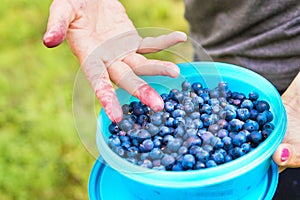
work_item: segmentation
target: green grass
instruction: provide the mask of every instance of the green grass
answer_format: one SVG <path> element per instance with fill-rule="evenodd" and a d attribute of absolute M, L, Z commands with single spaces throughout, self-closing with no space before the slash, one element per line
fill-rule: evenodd
<path fill-rule="evenodd" d="M 42 37 L 45 30 L 48 14 L 48 9 L 51 1 L 2 0 L 0 8 L 0 70 L 0 89 L 1 93 L 0 104 L 0 199 L 11 200 L 41 199 L 45 200 L 60 199 L 87 199 L 87 185 L 90 171 L 96 159 L 85 148 L 77 133 L 72 114 L 72 96 L 74 81 L 79 68 L 79 63 L 69 49 L 66 43 L 55 49 L 47 49 L 42 44 Z M 166 0 L 162 1 L 154 0 L 143 1 L 133 0 L 122 0 L 130 17 L 137 27 L 162 27 L 175 30 L 181 30 L 187 32 L 188 27 L 183 17 L 183 0 Z M 169 60 L 176 62 L 182 61 L 177 56 L 169 52 L 156 53 L 147 57 Z M 174 50 L 190 55 L 189 47 L 185 44 Z M 96 104 L 96 112 L 101 107 Z"/>

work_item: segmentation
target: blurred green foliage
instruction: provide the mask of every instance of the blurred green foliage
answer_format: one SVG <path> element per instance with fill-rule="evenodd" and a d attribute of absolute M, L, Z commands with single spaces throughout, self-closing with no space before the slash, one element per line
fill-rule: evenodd
<path fill-rule="evenodd" d="M 1 93 L 0 102 L 0 199 L 7 200 L 16 200 L 39 199 L 48 200 L 57 199 L 61 200 L 68 199 L 88 199 L 87 192 L 87 185 L 90 171 L 96 159 L 86 151 L 77 134 L 72 116 L 72 94 L 74 79 L 79 68 L 79 63 L 73 55 L 65 42 L 58 48 L 48 49 L 42 45 L 42 39 L 46 26 L 50 0 L 36 0 L 32 1 L 22 0 L 2 0 L 0 8 L 0 89 Z M 188 27 L 183 17 L 183 0 L 166 0 L 162 1 L 154 0 L 143 1 L 139 0 L 121 0 L 126 8 L 129 16 L 137 27 L 164 27 L 169 29 L 187 31 Z M 177 61 L 170 53 L 161 53 L 148 57 Z"/>

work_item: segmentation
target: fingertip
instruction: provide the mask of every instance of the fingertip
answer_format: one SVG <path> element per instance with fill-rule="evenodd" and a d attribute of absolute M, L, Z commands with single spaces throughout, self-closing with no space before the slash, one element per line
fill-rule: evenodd
<path fill-rule="evenodd" d="M 141 101 L 142 102 L 147 105 L 153 110 L 156 112 L 161 111 L 164 107 L 164 102 L 159 94 L 151 87 L 147 84 L 146 84 L 139 87 L 137 96 Z"/>
<path fill-rule="evenodd" d="M 170 34 L 174 34 L 178 41 L 179 42 L 185 42 L 187 39 L 187 34 L 181 31 L 176 31 Z"/>
<path fill-rule="evenodd" d="M 51 30 L 47 31 L 44 35 L 43 39 L 43 43 L 46 47 L 51 48 L 55 47 L 62 43 L 64 40 L 66 35 L 64 31 L 54 31 Z"/>
<path fill-rule="evenodd" d="M 274 161 L 278 166 L 283 167 L 290 165 L 291 160 L 292 156 L 292 152 L 291 149 L 288 144 L 280 144 L 279 146 L 273 155 L 273 159 Z"/>
<path fill-rule="evenodd" d="M 175 64 L 171 62 L 164 62 L 164 64 L 168 69 L 168 75 L 173 78 L 175 78 L 179 76 L 180 72 L 180 68 Z"/>

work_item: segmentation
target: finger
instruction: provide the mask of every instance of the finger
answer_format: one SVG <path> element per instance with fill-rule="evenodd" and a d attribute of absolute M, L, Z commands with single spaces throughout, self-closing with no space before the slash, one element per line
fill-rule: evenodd
<path fill-rule="evenodd" d="M 119 102 L 112 84 L 109 78 L 108 72 L 106 70 L 104 63 L 98 59 L 94 59 L 90 58 L 84 63 L 83 67 L 82 67 L 87 79 L 92 87 L 98 100 L 99 100 L 103 107 L 106 113 L 111 121 L 116 123 L 121 121 L 123 117 L 123 113 Z"/>
<path fill-rule="evenodd" d="M 287 143 L 284 143 L 280 144 L 276 151 L 273 155 L 273 159 L 277 164 L 280 168 L 282 170 L 285 168 L 292 168 L 299 167 L 300 165 L 300 158 L 298 154 L 297 155 L 297 151 L 293 145 Z"/>
<path fill-rule="evenodd" d="M 112 65 L 108 67 L 108 71 L 111 79 L 115 84 L 124 89 L 134 96 L 138 98 L 143 103 L 147 105 L 152 109 L 157 112 L 162 110 L 164 106 L 164 103 L 160 95 L 143 80 L 136 76 L 131 69 L 126 63 L 119 61 L 115 61 Z"/>
<path fill-rule="evenodd" d="M 142 40 L 137 52 L 140 53 L 144 54 L 147 53 L 153 53 L 170 47 L 177 44 L 177 43 L 184 42 L 187 40 L 187 36 L 185 33 L 178 31 L 176 31 L 166 35 L 162 35 L 157 37 L 147 37 Z"/>
<path fill-rule="evenodd" d="M 51 5 L 50 8 L 49 18 L 48 19 L 47 30 L 43 38 L 43 42 L 45 46 L 51 48 L 57 46 L 63 42 L 66 36 L 66 33 L 68 29 L 70 23 L 74 18 L 72 10 L 72 6 L 65 0 L 54 0 Z"/>
<path fill-rule="evenodd" d="M 178 76 L 180 72 L 179 68 L 176 64 L 167 61 L 153 60 L 148 59 L 143 56 L 139 54 L 133 53 L 134 54 L 130 54 L 123 59 L 123 62 L 130 66 L 133 71 L 134 71 L 136 75 L 145 75 L 154 76 L 156 75 L 169 76 L 174 78 Z"/>

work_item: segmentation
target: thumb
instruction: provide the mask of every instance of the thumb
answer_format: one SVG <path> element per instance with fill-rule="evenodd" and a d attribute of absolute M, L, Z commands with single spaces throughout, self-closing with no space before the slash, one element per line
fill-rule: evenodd
<path fill-rule="evenodd" d="M 273 159 L 280 169 L 289 168 L 294 168 L 298 166 L 300 162 L 299 157 L 295 148 L 293 145 L 286 143 L 281 143 L 273 155 Z"/>
<path fill-rule="evenodd" d="M 48 19 L 47 30 L 43 38 L 43 42 L 45 46 L 50 48 L 55 47 L 62 43 L 64 41 L 70 23 L 74 17 L 72 6 L 67 0 L 54 0 L 51 5 L 50 8 L 49 18 Z"/>

